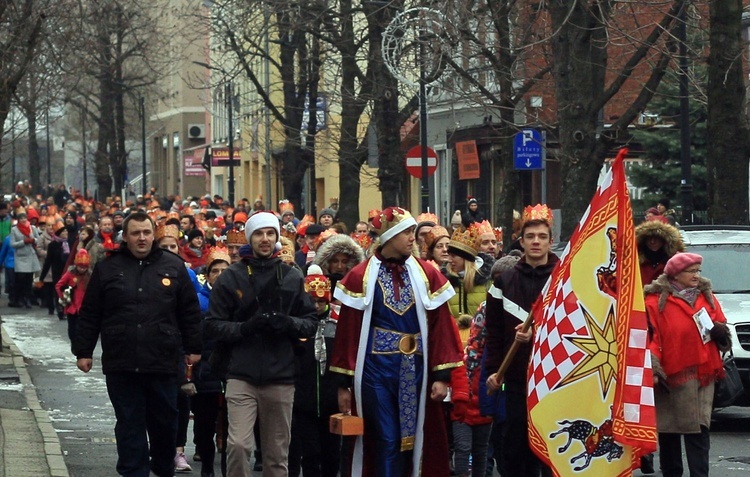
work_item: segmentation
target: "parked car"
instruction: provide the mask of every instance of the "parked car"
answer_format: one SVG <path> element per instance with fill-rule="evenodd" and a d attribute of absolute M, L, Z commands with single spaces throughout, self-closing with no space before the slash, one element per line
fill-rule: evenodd
<path fill-rule="evenodd" d="M 686 251 L 699 254 L 705 258 L 701 267 L 703 276 L 711 280 L 713 289 L 725 313 L 732 337 L 732 351 L 745 388 L 745 394 L 735 405 L 750 406 L 750 226 L 730 226 L 684 226 L 681 230 Z"/>

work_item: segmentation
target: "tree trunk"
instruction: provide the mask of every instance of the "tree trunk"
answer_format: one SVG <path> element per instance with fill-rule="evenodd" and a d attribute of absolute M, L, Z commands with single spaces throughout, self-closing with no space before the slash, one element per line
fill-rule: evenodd
<path fill-rule="evenodd" d="M 401 150 L 401 142 L 399 118 L 399 85 L 397 81 L 386 67 L 382 55 L 382 36 L 385 28 L 393 18 L 393 14 L 388 8 L 380 8 L 374 14 L 374 21 L 369 22 L 369 43 L 373 64 L 374 96 L 373 115 L 374 121 L 377 132 L 378 154 L 378 171 L 379 187 L 384 207 L 406 205 L 403 194 L 404 186 L 404 179 L 407 175 L 405 168 L 404 156 Z"/>
<path fill-rule="evenodd" d="M 591 108 L 603 94 L 607 61 L 607 30 L 601 24 L 587 4 L 578 2 L 571 6 L 571 0 L 549 3 L 552 24 L 560 28 L 558 35 L 552 42 L 552 49 L 555 60 L 553 72 L 558 109 L 560 153 L 562 184 L 562 209 L 561 240 L 567 240 L 577 225 L 581 214 L 585 211 L 596 188 L 599 172 L 603 163 L 603 157 L 596 156 L 600 111 Z"/>
<path fill-rule="evenodd" d="M 502 20 L 509 18 L 510 14 L 510 7 L 504 4 L 497 9 L 498 20 L 496 20 L 498 51 L 499 59 L 498 63 L 502 69 L 495 72 L 501 96 L 502 106 L 499 110 L 500 121 L 499 132 L 504 143 L 499 155 L 500 162 L 502 169 L 502 188 L 498 196 L 498 217 L 492 217 L 492 224 L 501 224 L 504 230 L 502 247 L 507 248 L 512 240 L 513 212 L 515 208 L 522 210 L 523 205 L 521 201 L 519 188 L 520 178 L 519 172 L 515 169 L 513 153 L 513 139 L 517 130 L 515 123 L 515 113 L 516 105 L 513 96 L 513 64 L 517 60 L 512 50 L 511 39 L 510 22 Z"/>
<path fill-rule="evenodd" d="M 127 168 L 126 134 L 125 127 L 124 100 L 122 91 L 118 89 L 115 98 L 115 133 L 116 145 L 115 149 L 114 160 L 111 165 L 111 169 L 114 175 L 114 184 L 116 195 L 124 188 L 126 178 L 128 173 Z"/>
<path fill-rule="evenodd" d="M 341 120 L 339 144 L 339 205 L 338 216 L 348 227 L 353 228 L 356 222 L 360 220 L 359 204 L 361 183 L 360 178 L 360 171 L 367 158 L 368 151 L 366 147 L 359 144 L 358 132 L 362 115 L 372 86 L 371 82 L 366 78 L 367 85 L 363 85 L 359 90 L 360 96 L 356 95 L 358 78 L 361 71 L 357 59 L 358 45 L 355 44 L 354 23 L 351 14 L 343 15 L 340 24 L 339 34 L 340 41 L 336 45 L 341 57 L 341 83 L 340 87 L 341 105 Z M 351 12 L 352 0 L 344 0 L 340 2 L 342 12 Z"/>
<path fill-rule="evenodd" d="M 708 105 L 708 154 L 709 217 L 713 222 L 723 224 L 748 224 L 748 139 L 750 135 L 746 113 L 745 89 L 742 60 L 745 46 L 742 36 L 741 20 L 743 11 L 741 0 L 722 0 L 710 2 L 710 35 L 709 76 L 707 93 Z"/>
<path fill-rule="evenodd" d="M 39 153 L 39 146 L 37 136 L 36 106 L 33 99 L 29 99 L 30 103 L 26 111 L 26 115 L 28 124 L 28 135 L 29 139 L 28 144 L 28 162 L 30 182 L 33 190 L 40 191 L 43 187 L 40 181 L 40 177 L 41 163 Z"/>

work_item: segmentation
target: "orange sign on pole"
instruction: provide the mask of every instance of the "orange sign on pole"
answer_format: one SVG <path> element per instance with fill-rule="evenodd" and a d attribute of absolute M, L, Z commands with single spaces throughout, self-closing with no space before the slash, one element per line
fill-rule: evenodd
<path fill-rule="evenodd" d="M 469 141 L 457 142 L 455 145 L 458 161 L 458 166 L 459 180 L 476 179 L 480 178 L 480 171 L 479 158 L 476 143 L 474 140 Z"/>

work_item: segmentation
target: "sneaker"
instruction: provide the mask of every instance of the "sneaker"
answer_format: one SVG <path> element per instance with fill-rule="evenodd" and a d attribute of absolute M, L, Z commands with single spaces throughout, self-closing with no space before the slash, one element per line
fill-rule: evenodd
<path fill-rule="evenodd" d="M 185 456 L 183 452 L 179 452 L 175 454 L 174 462 L 175 468 L 175 472 L 192 472 L 192 467 L 188 463 Z"/>

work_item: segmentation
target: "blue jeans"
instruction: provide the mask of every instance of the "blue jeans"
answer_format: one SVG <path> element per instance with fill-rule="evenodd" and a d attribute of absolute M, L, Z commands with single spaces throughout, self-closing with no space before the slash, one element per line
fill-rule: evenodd
<path fill-rule="evenodd" d="M 178 384 L 177 377 L 157 374 L 113 373 L 106 375 L 107 388 L 117 419 L 115 428 L 118 456 L 117 471 L 120 475 L 130 477 L 149 477 L 151 471 L 159 477 L 172 477 L 174 473 L 174 462 L 177 428 L 177 401 Z"/>

